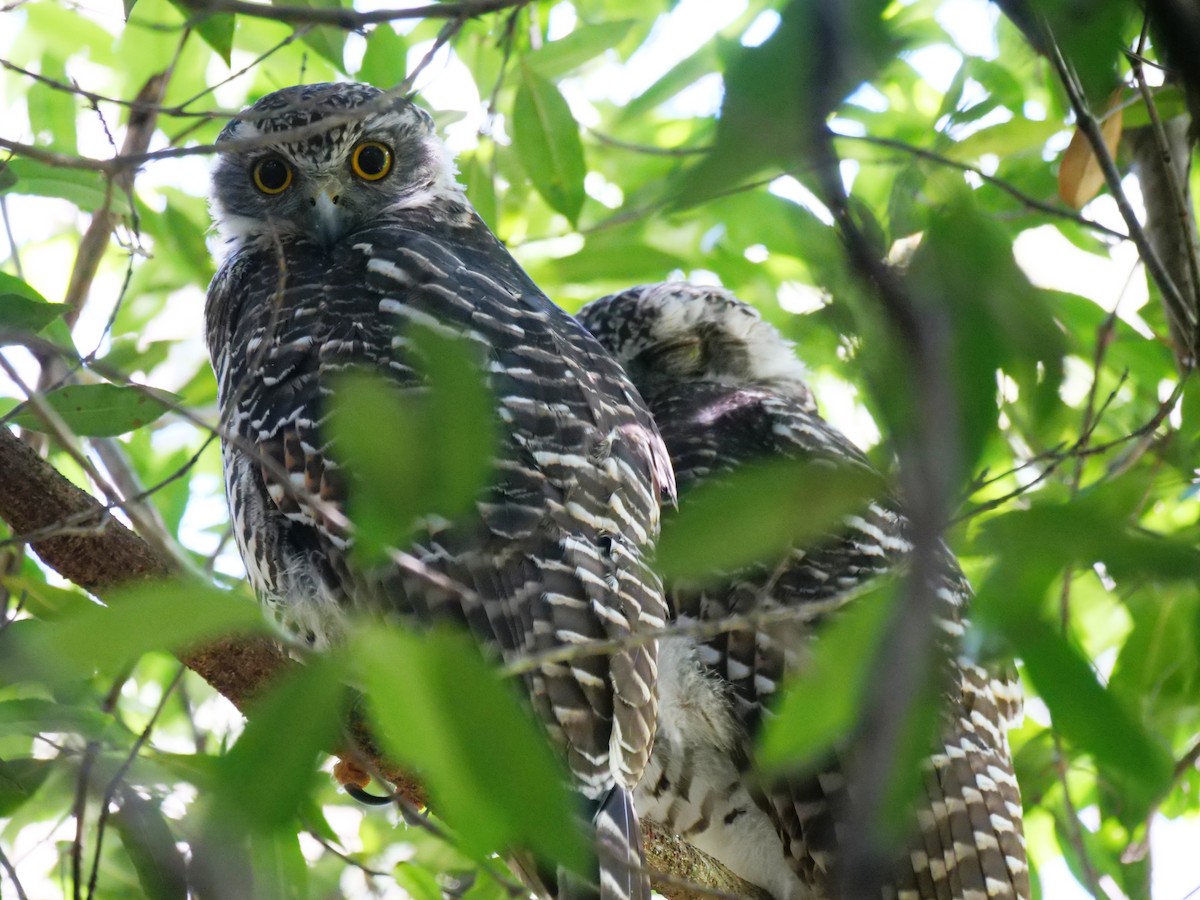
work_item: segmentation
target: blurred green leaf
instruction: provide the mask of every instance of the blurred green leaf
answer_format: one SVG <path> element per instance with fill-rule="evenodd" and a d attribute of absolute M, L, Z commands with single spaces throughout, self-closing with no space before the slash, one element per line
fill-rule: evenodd
<path fill-rule="evenodd" d="M 871 664 L 884 633 L 892 606 L 892 590 L 880 588 L 857 599 L 820 628 L 820 637 L 811 641 L 811 654 L 800 672 L 789 679 L 776 709 L 777 715 L 766 719 L 759 746 L 758 764 L 768 771 L 780 772 L 801 770 L 818 762 L 849 734 L 859 716 L 866 687 L 874 670 Z"/>
<path fill-rule="evenodd" d="M 807 156 L 814 132 L 847 94 L 872 75 L 897 46 L 884 13 L 888 3 L 883 0 L 847 0 L 827 5 L 804 0 L 791 0 L 780 10 L 781 22 L 768 39 L 755 48 L 735 48 L 725 72 L 725 90 L 713 149 L 678 185 L 674 198 L 677 206 L 685 209 L 749 180 L 768 168 L 791 170 Z M 833 23 L 846 31 L 835 36 L 829 33 Z M 828 49 L 836 39 L 838 54 L 831 59 Z"/>
<path fill-rule="evenodd" d="M 586 168 L 578 126 L 566 102 L 555 86 L 528 65 L 522 65 L 520 82 L 513 108 L 513 139 L 520 160 L 529 178 L 548 205 L 575 223 L 585 200 L 584 181 Z"/>
<path fill-rule="evenodd" d="M 397 884 L 414 900 L 443 900 L 443 893 L 437 882 L 429 872 L 417 866 L 407 862 L 401 862 L 395 867 L 393 874 Z"/>
<path fill-rule="evenodd" d="M 52 770 L 55 764 L 52 760 L 27 758 L 0 759 L 0 817 L 7 817 L 33 797 Z M 0 707 L 6 705 L 0 702 Z"/>
<path fill-rule="evenodd" d="M 158 804 L 141 798 L 131 787 L 121 791 L 120 804 L 110 818 L 137 872 L 139 883 L 145 896 L 157 900 L 188 900 L 188 883 L 184 855 L 176 845 L 176 839 Z"/>
<path fill-rule="evenodd" d="M 1118 84 L 1118 66 L 1125 43 L 1123 32 L 1133 16 L 1133 8 L 1123 0 L 1043 0 L 1038 5 L 1040 13 L 1046 17 L 1055 39 L 1077 74 L 1088 98 L 1094 103 L 1103 103 Z"/>
<path fill-rule="evenodd" d="M 1026 673 L 1049 708 L 1056 727 L 1066 739 L 1093 757 L 1096 762 L 1127 785 L 1127 796 L 1136 803 L 1125 811 L 1127 822 L 1139 822 L 1170 783 L 1172 763 L 1168 753 L 1147 734 L 1144 728 L 1100 683 L 1090 665 L 1062 636 L 1042 620 L 1005 620 L 1004 633 L 1024 662 Z"/>
<path fill-rule="evenodd" d="M 77 614 L 95 605 L 82 592 L 76 589 L 56 587 L 31 577 L 13 577 L 4 580 L 7 589 L 24 600 L 24 608 L 37 617 L 43 619 L 53 619 L 68 615 Z"/>
<path fill-rule="evenodd" d="M 1058 389 L 1062 382 L 1065 343 L 1043 295 L 1034 288 L 1015 261 L 1010 241 L 959 189 L 945 206 L 932 212 L 924 238 L 909 267 L 907 287 L 920 311 L 949 337 L 948 381 L 957 401 L 953 410 L 958 416 L 959 480 L 974 472 L 985 445 L 998 429 L 996 370 L 1004 370 L 1020 385 L 1022 401 L 1036 421 L 1049 415 L 1058 406 Z M 903 435 L 915 427 L 908 384 L 885 376 L 882 366 L 876 366 L 876 380 L 891 427 Z M 902 364 L 902 354 L 887 359 L 893 366 Z"/>
<path fill-rule="evenodd" d="M 255 700 L 247 713 L 247 726 L 219 766 L 212 823 L 223 823 L 221 828 L 245 828 L 252 832 L 268 832 L 288 824 L 305 804 L 307 793 L 316 776 L 319 754 L 330 749 L 341 729 L 345 710 L 345 692 L 341 662 L 330 654 L 311 658 L 276 681 L 265 695 Z"/>
<path fill-rule="evenodd" d="M 49 303 L 45 298 L 25 282 L 14 276 L 0 272 L 0 331 L 16 333 L 36 333 L 46 327 L 66 309 L 65 305 Z"/>
<path fill-rule="evenodd" d="M 423 518 L 436 517 L 452 520 L 469 509 L 490 479 L 497 435 L 490 390 L 483 380 L 474 347 L 463 340 L 442 336 L 423 326 L 415 326 L 406 335 L 414 366 L 425 375 L 428 390 L 402 392 L 381 378 L 364 373 L 347 374 L 337 385 L 331 427 L 337 455 L 357 480 L 350 490 L 350 515 L 357 528 L 362 551 L 371 559 L 387 547 L 404 547 Z"/>
<path fill-rule="evenodd" d="M 320 25 L 311 27 L 301 40 L 340 72 L 344 72 L 344 50 L 346 31 L 333 26 Z M 294 6 L 308 9 L 319 10 L 349 8 L 344 0 L 270 0 L 273 6 Z"/>
<path fill-rule="evenodd" d="M 29 159 L 17 158 L 7 163 L 6 170 L 18 180 L 3 189 L 16 194 L 61 198 L 73 203 L 85 212 L 94 212 L 104 206 L 107 200 L 110 208 L 118 215 L 127 215 L 129 211 L 128 197 L 118 189 L 109 193 L 101 173 L 87 170 L 52 166 Z"/>
<path fill-rule="evenodd" d="M 1035 528 L 1015 540 L 1019 526 L 1015 521 L 1003 530 L 1010 540 L 1008 549 L 980 587 L 975 602 L 976 616 L 1003 634 L 1025 666 L 1025 673 L 1050 710 L 1056 729 L 1076 748 L 1091 755 L 1109 777 L 1119 781 L 1127 801 L 1122 817 L 1128 822 L 1139 822 L 1169 784 L 1172 763 L 1166 751 L 1148 734 L 1143 724 L 1100 682 L 1086 659 L 1044 618 L 1039 609 L 1056 575 L 1055 564 L 1044 555 L 1032 557 L 1012 552 L 1014 546 L 1044 535 Z"/>
<path fill-rule="evenodd" d="M 115 436 L 143 427 L 182 403 L 182 398 L 158 389 L 140 386 L 107 384 L 65 385 L 44 395 L 45 402 L 60 415 L 74 433 L 84 436 Z M 35 431 L 46 431 L 47 426 L 35 410 L 27 404 L 9 417 L 9 423 Z"/>
<path fill-rule="evenodd" d="M 250 844 L 255 900 L 303 900 L 310 895 L 308 880 L 308 868 L 296 833 L 289 828 L 265 832 L 256 832 L 251 835 Z"/>
<path fill-rule="evenodd" d="M 506 848 L 525 848 L 579 870 L 586 859 L 581 831 L 572 816 L 564 771 L 509 684 L 501 680 L 465 635 L 443 631 L 420 634 L 366 628 L 352 636 L 348 652 L 358 679 L 365 686 L 371 719 L 388 753 L 417 773 L 430 792 L 435 806 L 461 837 L 465 849 L 479 857 Z"/>
<path fill-rule="evenodd" d="M 695 53 L 678 63 L 656 81 L 644 89 L 626 105 L 617 112 L 618 120 L 625 122 L 635 122 L 646 119 L 653 109 L 675 96 L 704 76 L 719 70 L 720 65 L 715 42 L 708 42 Z"/>
<path fill-rule="evenodd" d="M 370 33 L 367 38 L 366 47 L 361 66 L 356 75 L 357 80 L 385 89 L 389 89 L 401 83 L 407 75 L 407 59 L 408 47 L 406 39 L 398 34 L 389 23 L 380 23 Z"/>
<path fill-rule="evenodd" d="M 175 650 L 216 637 L 259 630 L 265 627 L 259 607 L 242 598 L 193 580 L 141 582 L 106 592 L 107 607 L 94 604 L 50 622 L 37 622 L 37 628 L 15 636 L 6 631 L 0 639 L 0 648 L 4 649 L 0 672 L 8 673 L 7 665 L 24 666 L 35 672 L 49 665 L 61 675 L 89 675 L 93 669 L 111 672 L 152 650 Z"/>
<path fill-rule="evenodd" d="M 193 26 L 208 46 L 212 48 L 226 65 L 230 66 L 236 22 L 235 16 L 231 13 L 224 13 L 208 10 L 197 16 L 196 6 L 184 0 L 170 0 L 189 23 L 194 22 Z M 126 0 L 126 18 L 136 0 Z"/>
<path fill-rule="evenodd" d="M 43 80 L 30 85 L 26 98 L 30 127 L 40 143 L 44 141 L 47 147 L 61 153 L 73 154 L 77 151 L 76 124 L 77 111 L 75 97 L 71 92 L 51 85 Z M 58 53 L 47 53 L 41 59 L 40 74 L 45 78 L 70 87 L 63 60 Z"/>
<path fill-rule="evenodd" d="M 90 740 L 113 739 L 121 730 L 110 718 L 96 710 L 67 705 L 43 699 L 31 698 L 0 701 L 0 735 L 18 735 L 57 732 L 77 734 Z"/>
<path fill-rule="evenodd" d="M 580 26 L 565 36 L 549 43 L 523 57 L 522 62 L 546 79 L 555 80 L 578 68 L 585 63 L 623 41 L 635 23 L 633 20 L 620 20 Z"/>
<path fill-rule="evenodd" d="M 665 515 L 657 553 L 658 568 L 667 582 L 676 579 L 701 580 L 728 573 L 750 563 L 776 560 L 792 547 L 837 530 L 840 518 L 862 508 L 867 500 L 883 491 L 881 476 L 863 466 L 836 466 L 826 461 L 806 459 L 770 460 L 702 484 L 682 497 L 678 511 Z"/>

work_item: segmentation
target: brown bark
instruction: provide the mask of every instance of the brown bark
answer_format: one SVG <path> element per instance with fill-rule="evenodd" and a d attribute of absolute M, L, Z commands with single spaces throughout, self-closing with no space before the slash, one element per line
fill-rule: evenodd
<path fill-rule="evenodd" d="M 17 535 L 30 537 L 29 544 L 46 565 L 74 583 L 98 595 L 119 584 L 144 578 L 169 577 L 175 568 L 89 494 L 73 484 L 8 429 L 0 428 L 0 516 Z M 178 654 L 181 661 L 244 712 L 255 695 L 294 663 L 275 643 L 265 638 L 220 640 L 202 648 Z M 722 895 L 763 899 L 767 896 L 683 841 L 648 825 L 644 827 L 648 865 L 654 870 L 656 890 L 672 900 L 689 900 Z M 379 752 L 362 723 L 355 721 L 348 730 L 357 746 L 352 754 L 364 767 L 391 780 L 401 795 L 411 802 L 421 803 L 421 788 Z"/>

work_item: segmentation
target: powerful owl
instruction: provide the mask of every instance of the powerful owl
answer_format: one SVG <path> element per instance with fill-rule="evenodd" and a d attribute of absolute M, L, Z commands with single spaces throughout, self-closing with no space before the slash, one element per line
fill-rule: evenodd
<path fill-rule="evenodd" d="M 836 757 L 813 773 L 768 781 L 755 776 L 752 745 L 780 681 L 796 666 L 814 632 L 873 580 L 902 564 L 911 549 L 905 515 L 895 502 L 880 498 L 811 545 L 793 548 L 785 558 L 733 573 L 725 583 L 700 589 L 668 585 L 668 601 L 678 622 L 710 624 L 760 613 L 771 625 L 724 632 L 708 641 L 672 636 L 660 644 L 659 729 L 650 764 L 635 799 L 639 814 L 682 836 L 779 900 L 830 898 L 836 890 L 839 833 L 846 823 L 847 787 Z M 682 495 L 696 484 L 770 458 L 789 457 L 832 466 L 870 466 L 861 452 L 818 414 L 793 347 L 751 307 L 721 289 L 671 283 L 637 288 L 588 304 L 579 319 L 622 362 L 652 411 L 671 455 Z M 1019 692 L 1007 677 L 990 673 L 962 656 L 964 609 L 970 591 L 952 555 L 943 546 L 937 627 L 947 659 L 946 692 L 938 746 L 928 759 L 908 853 L 898 861 L 885 895 L 906 900 L 1028 898 L 1029 890 L 1020 799 L 1005 731 L 1020 707 Z M 786 610 L 807 613 L 787 623 Z"/>
<path fill-rule="evenodd" d="M 586 331 L 539 290 L 469 205 L 430 117 L 411 102 L 359 84 L 317 84 L 274 91 L 234 118 L 221 133 L 211 208 L 228 253 L 210 287 L 206 309 L 207 342 L 218 383 L 225 480 L 237 542 L 256 593 L 285 630 L 316 649 L 337 641 L 346 615 L 357 608 L 417 627 L 448 620 L 470 630 L 486 654 L 503 662 L 592 640 L 615 642 L 626 649 L 541 666 L 525 678 L 531 704 L 566 759 L 578 790 L 591 802 L 600 870 L 592 875 L 603 898 L 648 897 L 632 795 L 649 755 L 656 724 L 656 643 L 635 636 L 664 626 L 665 606 L 660 583 L 644 561 L 657 535 L 660 497 L 674 492 L 670 461 L 652 420 L 621 368 Z M 348 368 L 381 373 L 400 391 L 421 392 L 428 379 L 408 337 L 418 326 L 461 340 L 480 357 L 501 433 L 492 482 L 462 518 L 423 517 L 401 563 L 363 571 L 353 560 L 354 530 L 346 518 L 347 498 L 373 487 L 340 468 L 328 431 L 331 384 Z"/>

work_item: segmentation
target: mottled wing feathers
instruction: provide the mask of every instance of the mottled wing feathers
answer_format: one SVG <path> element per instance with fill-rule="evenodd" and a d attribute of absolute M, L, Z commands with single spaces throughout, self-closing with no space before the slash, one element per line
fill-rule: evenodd
<path fill-rule="evenodd" d="M 946 550 L 946 575 L 939 588 L 938 632 L 946 660 L 947 691 L 941 747 L 930 759 L 926 780 L 928 797 L 918 804 L 919 843 L 897 869 L 895 887 L 901 898 L 970 897 L 1028 897 L 1029 887 L 1020 827 L 1021 807 L 1005 730 L 1019 706 L 1019 693 L 1008 679 L 957 659 L 969 589 Z M 720 589 L 689 597 L 675 590 L 670 595 L 681 611 L 705 621 L 774 608 L 809 606 L 818 618 L 796 629 L 784 626 L 729 632 L 707 641 L 700 657 L 731 685 L 738 715 L 749 737 L 755 733 L 785 671 L 796 666 L 813 626 L 852 599 L 876 577 L 902 566 L 911 546 L 906 536 L 907 522 L 891 502 L 883 498 L 843 521 L 841 529 L 824 541 L 795 551 L 773 568 L 747 571 Z M 752 386 L 733 391 L 725 385 L 693 386 L 655 394 L 651 402 L 674 460 L 681 488 L 753 461 L 776 456 L 827 460 L 842 465 L 866 465 L 863 455 L 825 421 L 795 401 Z M 829 766 L 807 777 L 785 779 L 755 791 L 758 800 L 771 815 L 803 881 L 829 891 L 836 861 L 838 811 L 846 804 L 845 783 L 832 760 Z"/>

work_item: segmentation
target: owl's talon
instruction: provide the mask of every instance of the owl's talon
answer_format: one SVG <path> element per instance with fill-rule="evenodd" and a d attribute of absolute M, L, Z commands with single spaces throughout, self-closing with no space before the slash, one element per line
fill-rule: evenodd
<path fill-rule="evenodd" d="M 364 789 L 370 784 L 371 778 L 370 774 L 352 760 L 339 758 L 333 769 L 333 775 L 338 784 L 343 787 L 350 796 L 361 803 L 368 805 L 386 805 L 392 802 L 393 797 L 389 795 L 382 796 L 371 793 Z"/>
<path fill-rule="evenodd" d="M 371 793 L 356 785 L 350 784 L 346 784 L 344 787 L 348 795 L 364 805 L 379 806 L 388 805 L 392 803 L 393 797 L 389 795 L 378 795 Z"/>

